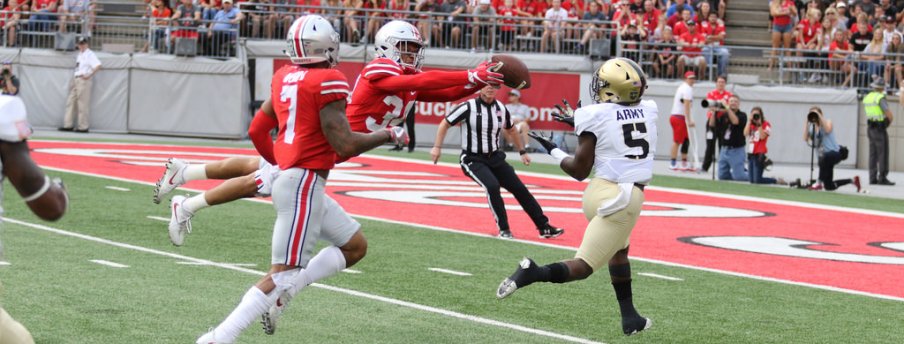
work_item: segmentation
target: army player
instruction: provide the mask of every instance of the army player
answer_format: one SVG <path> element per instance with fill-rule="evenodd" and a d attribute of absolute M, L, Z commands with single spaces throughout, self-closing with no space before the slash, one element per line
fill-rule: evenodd
<path fill-rule="evenodd" d="M 497 298 L 503 298 L 535 282 L 564 283 L 584 279 L 608 263 L 608 268 L 621 313 L 623 333 L 630 335 L 649 328 L 653 321 L 638 314 L 632 303 L 630 264 L 628 258 L 629 237 L 639 215 L 644 198 L 643 188 L 652 178 L 653 160 L 657 137 L 656 120 L 659 112 L 653 100 L 640 100 L 647 86 L 644 73 L 635 62 L 621 57 L 606 62 L 595 72 L 591 87 L 591 95 L 597 104 L 583 107 L 573 112 L 573 117 L 567 114 L 556 116 L 559 120 L 573 125 L 579 138 L 578 146 L 574 157 L 568 155 L 547 139 L 531 133 L 559 162 L 562 169 L 577 180 L 583 180 L 595 169 L 595 174 L 583 194 L 583 209 L 589 223 L 575 258 L 539 267 L 532 259 L 524 258 L 515 272 L 499 284 Z"/>
<path fill-rule="evenodd" d="M 68 197 L 64 188 L 58 179 L 51 181 L 34 162 L 29 155 L 29 149 L 26 140 L 32 133 L 31 127 L 28 123 L 24 104 L 20 98 L 12 96 L 0 95 L 0 168 L 2 172 L 0 176 L 0 202 L 3 198 L 2 193 L 3 179 L 7 177 L 32 211 L 43 220 L 54 221 L 62 217 L 66 210 L 68 202 Z M 0 344 L 29 344 L 34 342 L 29 332 L 19 323 L 8 315 L 4 309 L 0 306 Z M 0 244 L 0 257 L 2 257 L 3 244 Z M 2 215 L 2 207 L 0 207 L 0 215 Z"/>

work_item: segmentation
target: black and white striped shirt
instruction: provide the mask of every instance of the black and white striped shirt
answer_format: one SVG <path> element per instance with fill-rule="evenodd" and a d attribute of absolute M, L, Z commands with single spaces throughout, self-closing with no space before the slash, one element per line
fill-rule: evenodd
<path fill-rule="evenodd" d="M 463 150 L 469 153 L 480 154 L 487 154 L 492 153 L 499 149 L 499 136 L 501 129 L 508 129 L 512 128 L 511 116 L 508 110 L 498 99 L 489 104 L 478 97 L 460 104 L 447 114 L 446 121 L 454 126 L 463 121 L 461 137 Z"/>

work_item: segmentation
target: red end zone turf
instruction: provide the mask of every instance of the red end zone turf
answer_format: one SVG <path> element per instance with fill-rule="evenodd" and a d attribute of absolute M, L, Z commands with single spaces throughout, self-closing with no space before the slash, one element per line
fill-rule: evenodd
<path fill-rule="evenodd" d="M 866 214 L 861 212 L 832 210 L 818 207 L 784 205 L 766 201 L 749 201 L 726 197 L 651 189 L 647 189 L 644 211 L 632 236 L 631 256 L 680 264 L 900 298 L 904 295 L 904 216 Z M 359 157 L 332 171 L 327 190 L 349 213 L 491 235 L 496 231 L 492 216 L 487 207 L 485 193 L 456 166 L 436 166 L 421 162 L 375 157 Z M 255 155 L 251 149 L 31 141 L 35 161 L 47 167 L 151 183 L 156 182 L 163 170 L 163 162 L 172 155 L 196 162 L 214 161 L 237 155 Z M 507 197 L 510 223 L 516 238 L 571 247 L 579 246 L 586 222 L 579 203 L 584 184 L 563 178 L 522 174 L 521 178 L 538 199 L 553 224 L 566 228 L 566 235 L 550 240 L 539 239 L 534 226 L 511 197 Z M 186 184 L 187 188 L 205 190 L 217 185 L 220 181 L 196 181 Z"/>

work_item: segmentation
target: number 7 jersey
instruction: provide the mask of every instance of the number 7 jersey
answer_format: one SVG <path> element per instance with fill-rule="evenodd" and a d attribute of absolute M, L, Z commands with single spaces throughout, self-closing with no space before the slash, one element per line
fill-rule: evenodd
<path fill-rule="evenodd" d="M 658 117 L 658 108 L 653 100 L 643 100 L 638 105 L 628 106 L 611 103 L 604 103 L 586 106 L 575 111 L 575 133 L 579 136 L 585 132 L 594 134 L 597 138 L 594 163 L 595 177 L 618 183 L 637 183 L 646 184 L 652 179 L 653 161 L 657 139 L 656 121 Z"/>

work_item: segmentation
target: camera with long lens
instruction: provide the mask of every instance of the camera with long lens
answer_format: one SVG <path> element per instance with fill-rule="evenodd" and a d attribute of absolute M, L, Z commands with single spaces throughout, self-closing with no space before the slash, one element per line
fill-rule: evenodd
<path fill-rule="evenodd" d="M 706 109 L 713 107 L 719 109 L 725 109 L 724 105 L 720 102 L 711 102 L 707 99 L 703 99 L 701 102 L 701 106 Z"/>
<path fill-rule="evenodd" d="M 813 111 L 812 111 L 808 113 L 807 117 L 807 121 L 811 123 L 818 123 L 819 121 L 819 115 L 817 112 Z"/>
<path fill-rule="evenodd" d="M 758 121 L 761 119 L 761 114 L 759 113 L 753 113 L 752 115 L 752 119 Z"/>

